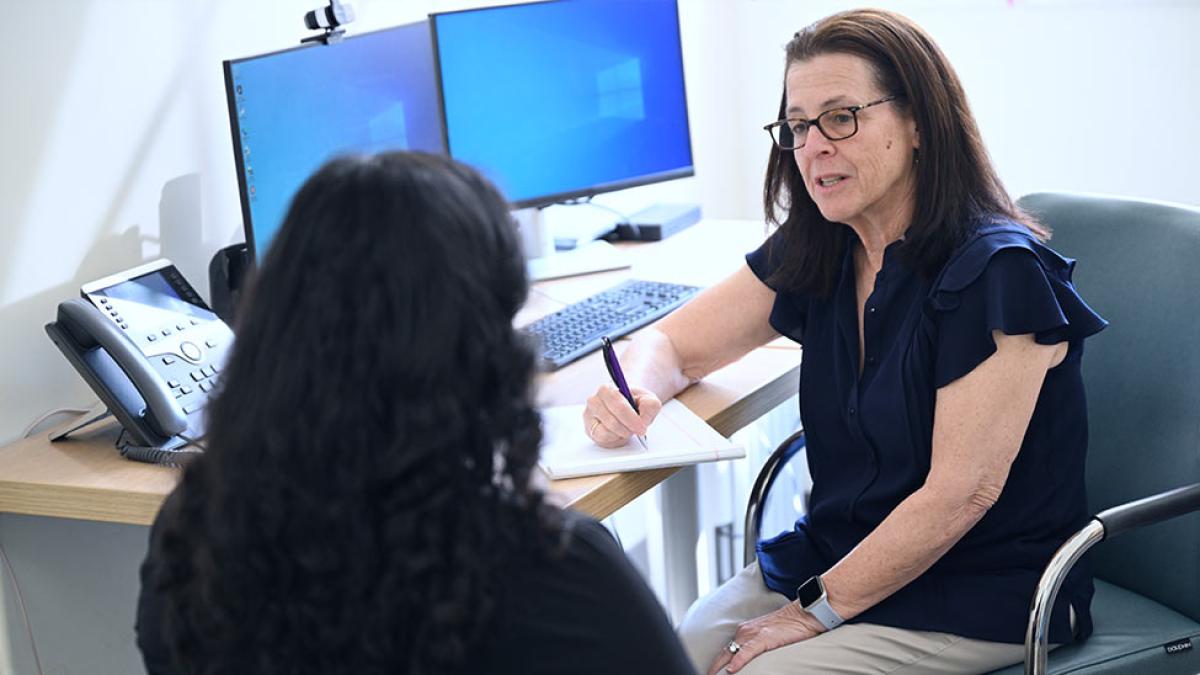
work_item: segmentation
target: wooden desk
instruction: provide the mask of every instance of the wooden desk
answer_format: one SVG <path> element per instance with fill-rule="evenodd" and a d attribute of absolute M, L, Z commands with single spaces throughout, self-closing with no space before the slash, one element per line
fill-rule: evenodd
<path fill-rule="evenodd" d="M 164 498 L 176 484 L 179 470 L 123 460 L 112 445 L 118 431 L 112 422 L 99 424 L 52 445 L 44 434 L 0 448 L 0 512 L 149 525 Z M 634 260 L 632 269 L 539 283 L 531 291 L 531 296 L 515 321 L 519 326 L 630 277 L 709 286 L 742 265 L 742 254 L 760 243 L 766 233 L 761 223 L 737 221 L 705 221 L 663 242 L 625 246 Z M 682 402 L 727 437 L 797 392 L 800 350 L 789 342 L 778 341 L 717 372 L 679 395 Z M 677 469 L 655 470 L 554 481 L 549 487 L 574 507 L 602 519 L 673 474 Z M 539 404 L 579 404 L 607 378 L 598 352 L 558 371 L 539 379 Z"/>

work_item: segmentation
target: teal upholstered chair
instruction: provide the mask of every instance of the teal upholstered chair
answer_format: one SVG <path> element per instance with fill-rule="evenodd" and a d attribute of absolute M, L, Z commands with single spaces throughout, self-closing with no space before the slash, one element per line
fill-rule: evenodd
<path fill-rule="evenodd" d="M 1102 541 L 1090 554 L 1096 578 L 1096 594 L 1093 601 L 1094 634 L 1084 643 L 1065 645 L 1051 653 L 1048 671 L 1039 671 L 1036 657 L 1037 619 L 1031 617 L 1025 672 L 1195 674 L 1200 668 L 1200 569 L 1200 485 L 1200 251 L 1200 210 L 1168 204 L 1085 195 L 1042 193 L 1025 196 L 1019 204 L 1055 230 L 1051 244 L 1061 254 L 1079 260 L 1074 279 L 1081 294 L 1112 325 L 1087 341 L 1083 367 L 1089 407 L 1089 444 L 1087 483 L 1091 507 L 1097 518 L 1061 550 L 1049 568 L 1068 569 L 1074 555 Z M 1048 569 L 1041 601 L 1050 600 L 1054 584 Z M 1178 488 L 1171 496 L 1121 507 Z M 1019 666 L 1000 672 L 1019 673 Z"/>
<path fill-rule="evenodd" d="M 1065 256 L 1079 260 L 1074 278 L 1081 296 L 1112 325 L 1086 342 L 1083 374 L 1087 388 L 1090 429 L 1087 482 L 1094 519 L 1061 549 L 1049 566 L 1031 608 L 1025 663 L 996 672 L 1007 675 L 1024 672 L 1061 674 L 1142 673 L 1160 675 L 1200 673 L 1200 512 L 1200 397 L 1200 210 L 1169 204 L 1088 195 L 1041 193 L 1024 197 L 1019 203 L 1055 231 L 1050 245 Z M 1089 554 L 1097 580 L 1093 605 L 1094 633 L 1086 642 L 1061 646 L 1045 657 L 1043 609 L 1052 605 L 1058 583 L 1078 557 L 1098 543 Z M 775 475 L 789 461 L 804 461 L 795 443 L 785 443 L 769 458 L 752 493 L 746 519 L 746 561 L 752 560 L 762 510 Z"/>

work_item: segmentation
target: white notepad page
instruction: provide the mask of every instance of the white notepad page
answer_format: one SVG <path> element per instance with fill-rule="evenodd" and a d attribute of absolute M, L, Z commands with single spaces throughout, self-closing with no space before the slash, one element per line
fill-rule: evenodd
<path fill-rule="evenodd" d="M 551 480 L 589 475 L 658 468 L 745 457 L 745 450 L 719 434 L 677 400 L 672 399 L 665 404 L 662 411 L 647 432 L 647 450 L 633 437 L 624 447 L 609 449 L 598 447 L 586 436 L 583 419 L 583 405 L 549 407 L 541 410 L 544 436 L 541 452 L 540 464 Z"/>

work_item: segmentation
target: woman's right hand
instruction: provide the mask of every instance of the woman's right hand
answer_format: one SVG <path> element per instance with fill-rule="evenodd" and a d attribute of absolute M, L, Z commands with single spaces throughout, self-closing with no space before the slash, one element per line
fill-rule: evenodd
<path fill-rule="evenodd" d="M 630 387 L 630 392 L 637 404 L 638 412 L 634 410 L 614 385 L 607 384 L 600 387 L 587 401 L 583 415 L 583 422 L 586 435 L 599 446 L 607 448 L 616 448 L 625 445 L 633 435 L 643 436 L 647 433 L 647 429 L 662 409 L 662 402 L 655 394 L 648 390 L 636 387 Z"/>

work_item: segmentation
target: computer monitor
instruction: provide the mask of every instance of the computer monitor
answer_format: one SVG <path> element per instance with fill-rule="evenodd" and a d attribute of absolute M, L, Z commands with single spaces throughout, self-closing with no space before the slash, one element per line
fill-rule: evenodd
<path fill-rule="evenodd" d="M 555 0 L 541 3 L 493 7 L 431 15 L 448 153 L 479 169 L 500 187 L 515 208 L 538 206 L 654 182 L 694 175 L 676 0 Z"/>
<path fill-rule="evenodd" d="M 424 21 L 351 37 L 330 45 L 314 45 L 224 62 L 224 72 L 247 243 L 252 257 L 260 258 L 283 221 L 291 200 L 304 181 L 327 160 L 339 154 L 405 149 L 444 153 L 444 142 L 429 26 Z"/>

